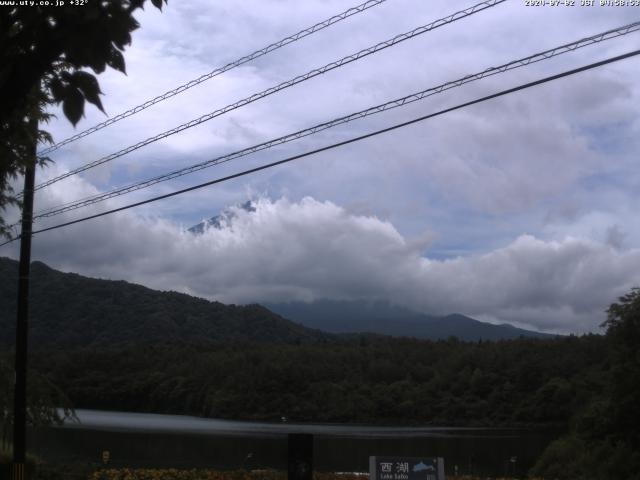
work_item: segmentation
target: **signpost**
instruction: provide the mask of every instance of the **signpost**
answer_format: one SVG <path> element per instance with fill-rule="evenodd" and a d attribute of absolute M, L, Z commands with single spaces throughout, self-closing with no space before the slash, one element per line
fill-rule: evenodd
<path fill-rule="evenodd" d="M 312 480 L 313 476 L 313 434 L 294 433 L 288 435 L 288 480 Z"/>
<path fill-rule="evenodd" d="M 369 466 L 370 480 L 445 480 L 444 471 L 444 460 L 440 457 L 403 457 L 371 456 L 369 459 Z"/>

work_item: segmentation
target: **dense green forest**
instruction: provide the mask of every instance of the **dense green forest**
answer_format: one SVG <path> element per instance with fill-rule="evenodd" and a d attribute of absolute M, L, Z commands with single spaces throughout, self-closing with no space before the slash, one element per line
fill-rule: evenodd
<path fill-rule="evenodd" d="M 31 369 L 28 373 L 27 400 L 27 422 L 32 425 L 40 425 L 61 424 L 65 418 L 74 416 L 71 403 L 62 390 L 51 382 L 47 377 Z M 8 450 L 13 426 L 13 405 L 14 371 L 12 362 L 0 360 L 0 457 L 2 457 L 2 452 Z"/>
<path fill-rule="evenodd" d="M 605 343 L 602 336 L 569 337 L 555 340 L 526 340 L 468 343 L 453 340 L 437 342 L 364 336 L 332 344 L 316 345 L 221 344 L 217 346 L 178 344 L 145 345 L 111 349 L 38 352 L 32 356 L 32 365 L 66 392 L 76 407 L 197 415 L 220 418 L 276 420 L 283 416 L 298 421 L 479 425 L 532 425 L 565 424 L 572 413 L 602 389 L 603 372 L 608 368 L 604 357 Z"/>
<path fill-rule="evenodd" d="M 604 336 L 528 339 L 492 342 L 430 341 L 372 335 L 334 335 L 297 325 L 258 305 L 246 306 L 225 305 L 173 292 L 159 292 L 138 285 L 90 278 L 59 272 L 35 261 L 32 266 L 31 339 L 32 353 L 31 364 L 67 394 L 76 407 L 200 415 L 213 417 L 271 420 L 282 416 L 299 421 L 481 425 L 565 425 L 570 415 L 602 387 L 603 372 L 609 369 Z M 13 342 L 15 281 L 17 262 L 0 258 L 0 298 L 8 308 L 0 312 L 0 347 L 8 349 Z"/>
<path fill-rule="evenodd" d="M 570 430 L 568 434 L 549 445 L 531 473 L 540 477 L 574 480 L 640 480 L 640 289 L 635 288 L 609 307 L 606 323 L 606 349 L 602 354 L 606 356 L 609 365 L 603 377 L 604 388 L 591 395 L 583 408 L 576 410 L 570 421 Z"/>

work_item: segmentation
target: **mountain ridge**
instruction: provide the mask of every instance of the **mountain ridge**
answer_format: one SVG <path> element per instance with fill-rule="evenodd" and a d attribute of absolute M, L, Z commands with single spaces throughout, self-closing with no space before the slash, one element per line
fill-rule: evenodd
<path fill-rule="evenodd" d="M 455 337 L 465 341 L 514 339 L 522 337 L 533 338 L 552 338 L 556 335 L 521 329 L 507 323 L 501 324 L 489 324 L 458 313 L 441 316 L 428 315 L 412 311 L 403 307 L 380 301 L 338 301 L 326 299 L 321 299 L 308 303 L 302 302 L 268 303 L 264 304 L 268 309 L 286 318 L 311 328 L 318 328 L 331 333 L 369 333 L 432 340 L 439 340 Z"/>
<path fill-rule="evenodd" d="M 363 303 L 326 301 L 315 304 L 315 311 L 300 315 L 300 303 L 257 305 L 228 305 L 172 291 L 163 292 L 128 282 L 90 278 L 74 273 L 63 273 L 35 260 L 32 264 L 30 319 L 30 344 L 35 348 L 99 348 L 163 342 L 182 342 L 196 344 L 235 342 L 296 344 L 305 343 L 333 343 L 348 339 L 353 334 L 402 336 L 433 340 L 446 339 L 453 336 L 466 341 L 510 339 L 522 336 L 544 338 L 550 336 L 507 326 L 490 325 L 458 314 L 440 317 L 419 314 L 391 304 L 369 302 L 368 308 L 362 308 Z M 15 309 L 18 261 L 0 257 L 0 343 L 0 349 L 13 346 L 15 331 Z M 282 305 L 298 307 L 286 309 Z"/>
<path fill-rule="evenodd" d="M 162 342 L 214 343 L 219 342 L 291 343 L 320 343 L 335 341 L 335 336 L 305 327 L 285 319 L 256 304 L 243 306 L 223 304 L 176 292 L 162 292 L 129 282 L 97 279 L 55 270 L 40 262 L 33 262 L 31 266 L 30 307 L 30 344 L 36 348 L 98 348 Z M 18 261 L 0 257 L 0 333 L 0 347 L 6 348 L 14 344 Z"/>

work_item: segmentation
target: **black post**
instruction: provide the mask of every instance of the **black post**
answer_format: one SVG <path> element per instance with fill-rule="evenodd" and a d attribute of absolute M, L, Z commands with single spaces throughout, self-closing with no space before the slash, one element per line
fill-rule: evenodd
<path fill-rule="evenodd" d="M 288 435 L 288 480 L 312 480 L 313 470 L 313 434 L 304 434 L 296 433 Z"/>
<path fill-rule="evenodd" d="M 12 480 L 23 480 L 25 476 L 26 438 L 26 407 L 27 361 L 28 317 L 28 303 L 33 206 L 36 160 L 36 148 L 37 120 L 31 120 L 33 136 L 32 149 L 30 163 L 25 169 L 24 181 L 19 270 L 16 333 L 14 409 L 13 442 L 13 457 Z"/>

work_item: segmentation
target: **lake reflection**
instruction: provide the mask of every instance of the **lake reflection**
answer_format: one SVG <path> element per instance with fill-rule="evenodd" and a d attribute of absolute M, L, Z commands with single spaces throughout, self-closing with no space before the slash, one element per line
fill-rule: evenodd
<path fill-rule="evenodd" d="M 501 475 L 507 472 L 524 474 L 546 446 L 560 432 L 502 429 L 352 426 L 246 422 L 219 420 L 182 416 L 77 410 L 80 423 L 67 422 L 63 427 L 40 428 L 29 433 L 30 448 L 45 460 L 63 463 L 99 463 L 102 450 L 109 450 L 113 466 L 128 466 L 246 468 L 270 467 L 285 469 L 288 433 L 314 433 L 314 469 L 324 471 L 367 471 L 369 455 L 444 456 L 447 473 L 453 473 L 454 464 L 459 466 L 459 472 L 487 475 Z"/>

